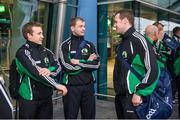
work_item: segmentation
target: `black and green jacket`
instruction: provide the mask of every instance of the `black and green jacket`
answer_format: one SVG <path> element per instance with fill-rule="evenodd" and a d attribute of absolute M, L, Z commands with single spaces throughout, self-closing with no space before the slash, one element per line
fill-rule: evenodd
<path fill-rule="evenodd" d="M 174 72 L 176 76 L 180 75 L 180 44 L 178 48 L 177 49 L 177 50 L 174 63 Z"/>
<path fill-rule="evenodd" d="M 139 80 L 130 70 L 126 68 L 125 64 L 122 64 L 122 62 L 118 60 L 118 57 L 116 57 L 113 75 L 114 86 L 116 94 L 120 95 L 135 94 L 143 96 L 146 96 L 151 94 L 156 86 L 158 77 L 158 67 L 156 57 L 153 50 L 152 46 L 145 40 L 145 38 L 132 27 L 128 29 L 128 31 L 123 35 L 123 39 L 120 45 L 123 46 L 122 51 L 116 53 L 121 53 L 116 55 L 122 55 L 127 62 L 143 77 L 143 80 Z"/>
<path fill-rule="evenodd" d="M 159 69 L 164 69 L 166 67 L 166 63 L 168 58 L 168 52 L 165 47 L 160 40 L 157 47 L 157 45 L 155 41 L 154 43 L 152 39 L 151 41 L 151 37 L 150 39 L 147 35 L 145 35 L 145 39 L 153 46 L 154 52 L 156 56 Z"/>
<path fill-rule="evenodd" d="M 16 64 L 18 68 L 19 73 L 21 74 L 21 78 L 22 82 L 20 86 L 19 92 L 22 98 L 29 100 L 37 100 L 46 99 L 51 97 L 53 92 L 53 87 L 54 87 L 58 84 L 54 81 L 53 76 L 55 76 L 60 72 L 61 68 L 58 61 L 55 58 L 53 53 L 48 49 L 42 46 L 29 41 L 27 41 L 27 43 L 20 48 L 18 50 L 16 54 Z M 43 76 L 39 75 L 39 68 L 48 68 L 51 72 L 51 77 Z"/>
<path fill-rule="evenodd" d="M 155 48 L 156 46 L 156 51 L 158 55 L 157 57 L 159 58 L 157 58 L 161 68 L 163 68 L 167 67 L 167 61 L 171 54 L 171 51 L 163 41 L 159 40 L 158 41 L 158 42 L 154 44 L 156 44 Z"/>
<path fill-rule="evenodd" d="M 79 57 L 81 58 L 75 58 L 78 59 L 80 63 L 77 65 L 73 65 L 70 60 L 74 58 L 77 51 L 78 50 L 82 40 L 84 40 L 84 37 L 77 36 L 73 35 L 71 35 L 71 37 L 63 42 L 60 47 L 60 60 L 62 65 L 65 72 L 63 79 L 63 83 L 67 85 L 82 85 L 92 83 L 94 79 L 93 71 L 98 69 L 100 64 L 99 60 L 99 56 L 95 48 L 95 47 L 91 42 L 87 41 L 87 42 L 84 47 L 84 48 L 81 49 L 80 55 Z M 94 53 L 98 56 L 96 60 L 88 60 L 89 56 Z"/>

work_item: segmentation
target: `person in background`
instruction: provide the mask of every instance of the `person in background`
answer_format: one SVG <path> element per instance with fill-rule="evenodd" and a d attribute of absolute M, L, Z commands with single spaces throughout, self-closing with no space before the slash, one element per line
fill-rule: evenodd
<path fill-rule="evenodd" d="M 175 78 L 177 90 L 178 90 L 178 102 L 180 101 L 180 44 L 179 46 L 177 49 L 175 54 L 174 55 L 174 66 L 173 64 Z M 173 30 L 173 36 L 175 40 L 179 42 L 179 45 L 180 43 L 180 27 L 175 27 Z M 178 104 L 178 116 L 180 119 L 180 105 Z"/>
<path fill-rule="evenodd" d="M 142 97 L 150 95 L 153 91 L 157 83 L 158 75 L 158 68 L 155 55 L 152 46 L 145 40 L 144 36 L 135 30 L 134 25 L 134 16 L 132 12 L 133 11 L 125 10 L 120 10 L 115 14 L 114 21 L 114 26 L 116 30 L 116 32 L 122 35 L 122 41 L 118 46 L 116 52 L 117 52 L 117 56 L 115 62 L 113 76 L 114 86 L 116 94 L 115 99 L 115 106 L 118 119 L 137 119 L 139 118 L 135 110 L 135 107 L 140 105 L 142 102 Z M 122 56 L 143 78 L 142 80 L 138 79 L 130 70 L 126 68 L 125 64 L 121 63 L 123 62 L 118 59 L 118 56 Z"/>
<path fill-rule="evenodd" d="M 161 59 L 165 67 L 168 71 L 170 74 L 170 76 L 172 80 L 171 82 L 172 88 L 173 103 L 177 103 L 175 102 L 177 101 L 175 96 L 177 91 L 177 89 L 176 84 L 177 84 L 174 75 L 175 77 L 173 70 L 174 72 L 173 68 L 174 70 L 173 65 L 174 63 L 173 50 L 166 44 L 164 38 L 165 40 L 164 26 L 163 24 L 157 21 L 158 22 L 153 23 L 153 25 L 155 25 L 158 29 L 158 41 L 156 42 L 157 48 L 157 52 L 161 54 Z"/>
<path fill-rule="evenodd" d="M 65 72 L 63 78 L 63 82 L 66 86 L 68 90 L 68 91 L 67 95 L 63 97 L 64 113 L 65 119 L 77 119 L 79 108 L 81 109 L 81 118 L 84 119 L 93 119 L 95 118 L 96 108 L 95 104 L 94 83 L 95 77 L 93 73 L 93 71 L 98 69 L 100 64 L 99 59 L 100 61 L 100 58 L 96 50 L 94 45 L 91 42 L 84 40 L 85 30 L 85 21 L 80 17 L 76 17 L 71 19 L 70 30 L 71 28 L 72 33 L 71 37 L 63 42 L 60 47 L 60 60 Z"/>
<path fill-rule="evenodd" d="M 19 72 L 21 76 L 21 82 L 22 80 L 19 90 L 19 96 L 20 94 L 19 103 L 19 118 L 22 119 L 52 119 L 53 115 L 53 107 L 52 100 L 53 88 L 55 88 L 63 94 L 61 95 L 66 95 L 67 91 L 66 87 L 60 84 L 56 83 L 54 79 L 52 78 L 55 76 L 60 72 L 61 68 L 59 63 L 55 58 L 53 53 L 42 45 L 44 37 L 43 35 L 42 24 L 41 24 L 37 22 L 29 22 L 24 25 L 22 31 L 24 38 L 27 40 L 26 43 L 19 48 L 16 54 L 16 59 L 15 57 L 17 67 Z"/>
<path fill-rule="evenodd" d="M 165 34 L 164 31 L 164 25 L 158 21 L 156 22 L 151 25 L 155 25 L 158 29 L 158 40 L 163 40 L 164 34 Z"/>
<path fill-rule="evenodd" d="M 160 51 L 164 48 L 160 49 L 157 45 L 160 45 L 156 43 L 160 41 L 158 40 L 163 37 L 161 36 L 163 35 L 161 31 L 159 33 L 159 30 L 157 26 L 153 25 L 148 25 L 145 29 L 145 37 L 147 41 L 151 44 L 154 49 L 154 51 L 156 55 L 158 62 L 159 67 L 162 69 L 166 68 L 166 65 L 167 57 L 168 56 L 164 55 L 164 51 Z"/>

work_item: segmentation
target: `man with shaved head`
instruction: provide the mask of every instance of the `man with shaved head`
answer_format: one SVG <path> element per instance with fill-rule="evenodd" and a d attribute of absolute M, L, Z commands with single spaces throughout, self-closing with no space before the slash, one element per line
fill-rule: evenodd
<path fill-rule="evenodd" d="M 148 25 L 145 30 L 145 35 L 146 35 L 151 38 L 152 41 L 157 42 L 158 38 L 158 28 L 154 25 Z"/>
<path fill-rule="evenodd" d="M 159 76 L 158 83 L 155 90 L 158 94 L 162 95 L 163 97 L 162 99 L 166 100 L 166 102 L 170 105 L 172 105 L 172 92 L 171 83 L 171 79 L 168 69 L 167 71 L 167 67 L 166 60 L 167 62 L 167 57 L 168 56 L 164 55 L 164 51 L 161 50 L 163 49 L 159 49 L 156 44 L 158 40 L 159 36 L 158 28 L 157 27 L 153 25 L 150 25 L 146 27 L 145 32 L 145 37 L 148 42 L 153 46 L 156 56 L 158 65 L 159 73 L 158 72 Z M 165 84 L 167 83 L 167 84 L 165 87 L 164 84 Z M 163 93 L 162 91 L 163 88 Z M 171 112 L 166 112 L 169 113 Z"/>
<path fill-rule="evenodd" d="M 165 54 L 164 56 L 164 51 L 162 49 L 164 46 L 161 45 L 160 49 L 158 45 L 157 47 L 157 42 L 161 42 L 159 40 L 159 32 L 158 27 L 157 27 L 154 25 L 148 25 L 145 29 L 145 37 L 148 42 L 153 46 L 154 50 L 154 51 L 156 54 L 157 60 L 158 58 L 158 63 L 159 67 L 164 69 L 166 66 L 166 61 L 167 59 Z"/>
<path fill-rule="evenodd" d="M 146 27 L 145 32 L 145 37 L 148 42 L 153 46 L 156 56 L 159 70 L 159 77 L 158 81 L 159 79 L 157 86 L 155 87 L 159 89 L 156 89 L 159 94 L 163 95 L 163 99 L 167 100 L 168 104 L 172 105 L 172 92 L 171 81 L 171 77 L 167 68 L 167 54 L 165 52 L 167 51 L 165 51 L 161 48 L 157 47 L 156 43 L 158 42 L 158 39 L 161 33 L 158 32 L 158 28 L 157 27 L 153 25 L 150 25 Z M 163 86 L 165 85 L 161 84 L 162 80 L 164 84 L 168 83 L 168 86 Z M 162 87 L 165 92 L 160 92 L 161 89 Z M 162 45 L 161 47 L 163 47 Z"/>

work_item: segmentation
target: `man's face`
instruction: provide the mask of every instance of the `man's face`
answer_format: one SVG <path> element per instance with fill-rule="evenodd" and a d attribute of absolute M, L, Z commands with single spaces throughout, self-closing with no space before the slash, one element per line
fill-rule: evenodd
<path fill-rule="evenodd" d="M 157 42 L 159 38 L 159 33 L 157 28 L 154 34 L 154 41 Z"/>
<path fill-rule="evenodd" d="M 176 37 L 177 35 L 179 37 L 179 41 L 180 41 L 180 30 L 176 33 Z"/>
<path fill-rule="evenodd" d="M 42 28 L 40 27 L 32 27 L 33 34 L 32 32 L 32 34 L 28 33 L 27 36 L 28 36 L 28 40 L 37 44 L 41 45 L 43 41 L 44 38 Z"/>
<path fill-rule="evenodd" d="M 79 36 L 84 36 L 85 34 L 85 22 L 80 20 L 78 20 L 75 25 L 76 26 L 71 26 L 71 30 L 74 35 Z"/>
<path fill-rule="evenodd" d="M 157 27 L 158 29 L 158 39 L 161 40 L 163 39 L 164 35 L 164 33 L 163 26 L 159 24 Z"/>
<path fill-rule="evenodd" d="M 114 26 L 116 30 L 117 33 L 123 34 L 124 32 L 124 27 L 125 23 L 124 25 L 124 19 L 121 20 L 119 17 L 120 14 L 117 14 L 114 19 Z"/>

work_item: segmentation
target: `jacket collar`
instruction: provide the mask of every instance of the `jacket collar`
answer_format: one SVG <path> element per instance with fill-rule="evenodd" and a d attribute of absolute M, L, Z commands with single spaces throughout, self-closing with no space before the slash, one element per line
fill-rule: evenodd
<path fill-rule="evenodd" d="M 124 34 L 123 37 L 124 39 L 123 40 L 129 39 L 127 38 L 130 37 L 135 30 L 134 27 L 130 27 Z"/>
<path fill-rule="evenodd" d="M 26 43 L 30 46 L 33 47 L 40 48 L 43 46 L 39 44 L 37 44 L 28 40 L 27 41 Z"/>
<path fill-rule="evenodd" d="M 144 36 L 147 41 L 152 45 L 154 44 L 153 40 L 149 37 L 146 35 Z"/>
<path fill-rule="evenodd" d="M 71 36 L 72 40 L 84 40 L 84 36 L 76 36 L 72 34 Z"/>

